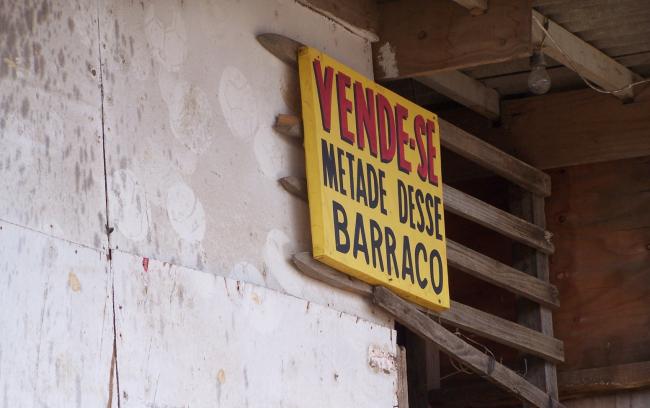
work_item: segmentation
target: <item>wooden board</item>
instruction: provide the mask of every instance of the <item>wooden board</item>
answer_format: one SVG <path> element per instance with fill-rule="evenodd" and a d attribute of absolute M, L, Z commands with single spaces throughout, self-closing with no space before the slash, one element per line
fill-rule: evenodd
<path fill-rule="evenodd" d="M 298 2 L 338 22 L 351 31 L 371 41 L 377 41 L 378 22 L 378 10 L 375 0 L 357 0 L 353 1 L 343 0 L 298 0 Z"/>
<path fill-rule="evenodd" d="M 556 191 L 547 206 L 548 228 L 553 232 L 558 250 L 551 259 L 551 280 L 559 288 L 562 307 L 554 313 L 555 335 L 565 341 L 566 359 L 563 370 L 583 369 L 623 364 L 650 360 L 650 258 L 650 157 L 557 169 L 551 172 Z"/>
<path fill-rule="evenodd" d="M 444 312 L 434 313 L 421 308 L 419 310 L 429 313 L 433 317 L 453 326 L 525 352 L 533 354 L 555 362 L 563 362 L 563 342 L 517 324 L 513 322 L 490 314 L 452 300 L 450 309 Z M 370 296 L 373 290 L 371 286 L 341 273 L 313 259 L 310 253 L 301 253 L 294 255 L 293 260 L 300 271 L 306 275 L 335 287 L 365 296 Z"/>
<path fill-rule="evenodd" d="M 460 6 L 448 0 L 403 0 L 400 1 L 381 2 L 379 8 L 380 20 L 379 41 L 373 44 L 373 54 L 376 79 L 383 79 L 418 76 L 440 71 L 464 68 L 509 60 L 529 55 L 531 51 L 531 2 L 527 0 L 490 0 L 489 6 L 483 15 L 473 16 Z"/>
<path fill-rule="evenodd" d="M 524 401 L 540 408 L 564 407 L 554 398 L 528 382 L 521 376 L 467 343 L 435 322 L 419 311 L 411 304 L 401 299 L 386 288 L 376 287 L 373 292 L 373 302 L 391 314 L 398 321 L 417 334 L 437 344 L 442 351 L 465 364 L 471 370 Z"/>
<path fill-rule="evenodd" d="M 623 104 L 615 98 L 597 93 L 591 90 L 581 90 L 507 101 L 503 102 L 502 113 L 503 126 L 508 131 L 501 136 L 504 145 L 510 147 L 514 155 L 535 167 L 543 169 L 645 156 L 650 155 L 650 98 L 644 98 L 632 104 Z"/>

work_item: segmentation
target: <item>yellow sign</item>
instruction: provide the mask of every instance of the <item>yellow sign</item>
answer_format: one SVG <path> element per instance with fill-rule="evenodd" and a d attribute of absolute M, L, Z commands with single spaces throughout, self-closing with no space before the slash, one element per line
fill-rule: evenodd
<path fill-rule="evenodd" d="M 299 66 L 311 227 L 314 258 L 367 283 L 389 287 L 403 297 L 423 306 L 436 310 L 449 309 L 449 301 L 440 155 L 440 142 L 437 116 L 382 87 L 315 49 L 303 47 L 299 54 Z"/>

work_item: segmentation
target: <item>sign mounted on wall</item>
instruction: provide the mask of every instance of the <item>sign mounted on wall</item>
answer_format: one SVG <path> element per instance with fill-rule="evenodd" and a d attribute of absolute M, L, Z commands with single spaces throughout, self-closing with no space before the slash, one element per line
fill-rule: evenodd
<path fill-rule="evenodd" d="M 299 68 L 305 140 L 306 164 L 313 250 L 316 259 L 345 273 L 371 284 L 389 287 L 404 298 L 431 309 L 440 310 L 449 308 L 449 299 L 440 156 L 440 142 L 437 116 L 384 88 L 315 49 L 304 47 L 299 51 Z"/>

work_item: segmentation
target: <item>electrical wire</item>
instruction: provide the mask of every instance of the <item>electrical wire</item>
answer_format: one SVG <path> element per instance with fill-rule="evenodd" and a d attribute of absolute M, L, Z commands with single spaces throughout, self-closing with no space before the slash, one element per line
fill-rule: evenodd
<path fill-rule="evenodd" d="M 621 88 L 613 90 L 607 90 L 601 87 L 584 77 L 575 66 L 572 59 L 567 54 L 559 45 L 544 25 L 533 15 L 532 17 L 535 22 L 543 32 L 545 35 L 541 44 L 543 44 L 546 38 L 549 38 L 554 45 L 566 59 L 569 64 L 569 68 L 576 72 L 586 85 L 597 92 L 607 94 L 613 94 L 622 92 L 642 84 L 650 82 L 650 78 L 631 83 Z"/>

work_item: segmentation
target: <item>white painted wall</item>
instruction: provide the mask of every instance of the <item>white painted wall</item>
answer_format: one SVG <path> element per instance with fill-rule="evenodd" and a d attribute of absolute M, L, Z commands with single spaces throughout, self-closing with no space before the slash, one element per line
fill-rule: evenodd
<path fill-rule="evenodd" d="M 368 41 L 292 0 L 102 1 L 41 0 L 0 3 L 0 371 L 0 406 L 118 406 L 173 406 L 352 406 L 393 407 L 396 375 L 392 369 L 376 372 L 370 366 L 390 364 L 396 348 L 392 320 L 363 300 L 301 276 L 289 261 L 291 253 L 309 248 L 307 207 L 278 187 L 277 177 L 304 173 L 303 148 L 271 131 L 275 114 L 299 110 L 297 74 L 270 55 L 255 40 L 256 33 L 271 32 L 285 34 L 323 50 L 368 76 L 372 73 Z"/>

